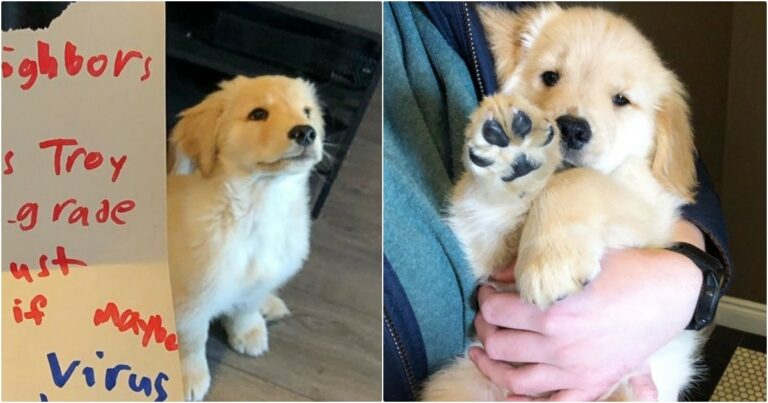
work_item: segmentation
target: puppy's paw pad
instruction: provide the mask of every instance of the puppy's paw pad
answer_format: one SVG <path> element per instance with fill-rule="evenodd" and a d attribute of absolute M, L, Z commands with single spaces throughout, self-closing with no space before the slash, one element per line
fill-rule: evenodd
<path fill-rule="evenodd" d="M 518 110 L 514 115 L 512 119 L 512 129 L 514 133 L 524 139 L 531 131 L 532 127 L 532 121 L 530 117 L 526 112 L 522 110 Z"/>
<path fill-rule="evenodd" d="M 237 333 L 229 334 L 229 343 L 232 348 L 239 353 L 255 357 L 259 356 L 268 351 L 268 334 L 266 326 L 255 326 L 247 330 Z"/>
<path fill-rule="evenodd" d="M 475 165 L 482 168 L 487 167 L 493 164 L 494 162 L 493 160 L 479 156 L 474 149 L 475 148 L 470 148 L 469 151 L 469 157 L 471 162 Z"/>
<path fill-rule="evenodd" d="M 501 179 L 507 184 L 536 171 L 549 161 L 559 158 L 559 152 L 551 146 L 557 133 L 556 129 L 545 116 L 543 112 L 520 97 L 504 95 L 495 95 L 485 99 L 475 112 L 466 131 L 467 139 L 467 157 L 465 161 L 468 170 L 485 177 Z M 548 174 L 536 175 L 545 180 Z"/>
<path fill-rule="evenodd" d="M 262 306 L 260 310 L 261 313 L 267 321 L 275 321 L 281 319 L 290 315 L 290 311 L 284 301 L 280 298 L 274 295 L 270 295 L 270 296 L 265 302 Z"/>
<path fill-rule="evenodd" d="M 207 393 L 210 387 L 211 379 L 207 366 L 204 367 L 186 368 L 182 371 L 182 377 L 184 388 L 184 397 L 186 401 L 202 401 L 204 397 Z"/>
<path fill-rule="evenodd" d="M 501 124 L 497 120 L 493 119 L 488 119 L 484 124 L 482 128 L 482 136 L 489 144 L 494 145 L 500 147 L 507 147 L 509 144 L 509 139 L 506 134 Z"/>
<path fill-rule="evenodd" d="M 508 175 L 501 177 L 502 181 L 506 182 L 510 182 L 516 179 L 526 175 L 532 172 L 540 167 L 541 163 L 535 160 L 529 159 L 527 155 L 521 153 L 515 159 L 511 165 L 512 170 Z"/>
<path fill-rule="evenodd" d="M 546 137 L 540 147 L 544 147 L 550 144 L 552 141 L 555 135 L 555 131 L 554 126 L 550 124 L 548 128 Z"/>

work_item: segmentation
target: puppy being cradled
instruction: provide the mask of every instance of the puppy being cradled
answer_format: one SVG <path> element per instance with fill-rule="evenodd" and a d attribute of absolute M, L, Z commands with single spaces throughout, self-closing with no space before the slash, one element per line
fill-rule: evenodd
<path fill-rule="evenodd" d="M 322 159 L 323 122 L 314 87 L 304 80 L 278 76 L 262 76 L 254 78 L 239 77 L 220 84 L 220 89 L 206 97 L 201 103 L 182 112 L 171 138 L 179 164 L 191 164 L 196 174 L 168 176 L 168 219 L 170 268 L 186 400 L 201 400 L 210 388 L 210 377 L 205 348 L 210 322 L 220 316 L 232 348 L 243 354 L 257 356 L 268 350 L 267 321 L 288 315 L 286 305 L 273 293 L 300 269 L 309 252 L 310 215 L 309 208 L 309 178 L 312 167 Z"/>
<path fill-rule="evenodd" d="M 496 270 L 515 264 L 516 288 L 522 299 L 543 309 L 577 292 L 599 274 L 602 255 L 609 249 L 636 248 L 662 248 L 670 244 L 680 207 L 693 199 L 695 176 L 693 142 L 684 90 L 674 74 L 664 66 L 651 45 L 628 21 L 602 10 L 577 7 L 564 9 L 552 4 L 514 12 L 494 8 L 480 7 L 481 20 L 492 49 L 503 92 L 483 101 L 467 128 L 464 155 L 466 170 L 451 198 L 449 223 L 458 237 L 477 278 L 483 282 Z M 648 359 L 659 400 L 676 400 L 695 374 L 695 352 L 699 334 L 685 330 Z M 421 396 L 426 400 L 504 400 L 509 392 L 493 384 L 464 356 L 429 379 Z M 635 400 L 626 378 L 617 383 L 602 399 Z"/>

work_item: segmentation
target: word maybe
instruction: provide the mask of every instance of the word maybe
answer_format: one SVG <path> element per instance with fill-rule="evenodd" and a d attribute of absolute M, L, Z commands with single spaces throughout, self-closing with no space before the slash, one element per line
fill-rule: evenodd
<path fill-rule="evenodd" d="M 138 336 L 143 331 L 142 346 L 146 347 L 154 335 L 155 343 L 162 343 L 167 351 L 174 351 L 178 349 L 177 336 L 175 333 L 169 333 L 162 323 L 162 318 L 158 315 L 151 315 L 148 320 L 142 319 L 140 313 L 127 308 L 122 314 L 114 302 L 109 302 L 104 309 L 97 309 L 94 314 L 93 319 L 94 325 L 98 326 L 111 320 L 113 324 L 121 333 L 130 330 Z"/>

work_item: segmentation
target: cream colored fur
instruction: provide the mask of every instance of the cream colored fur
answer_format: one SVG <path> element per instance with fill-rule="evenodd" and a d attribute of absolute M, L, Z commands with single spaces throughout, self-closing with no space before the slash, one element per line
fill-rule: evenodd
<path fill-rule="evenodd" d="M 255 78 L 238 77 L 222 84 L 220 89 L 195 106 L 181 113 L 181 119 L 173 130 L 172 140 L 176 153 L 178 171 L 196 171 L 186 175 L 168 176 L 168 223 L 171 278 L 180 348 L 185 400 L 201 400 L 207 392 L 211 381 L 205 350 L 210 321 L 221 316 L 232 349 L 255 357 L 269 350 L 266 321 L 288 316 L 287 306 L 273 293 L 300 270 L 309 252 L 310 217 L 309 208 L 309 176 L 313 166 L 322 158 L 323 122 L 313 86 L 303 80 L 277 76 L 263 76 Z M 287 135 L 296 125 L 310 125 L 317 131 L 317 137 L 311 145 L 301 147 Z M 249 117 L 255 108 L 264 108 L 268 113 L 267 119 L 257 120 Z"/>
<path fill-rule="evenodd" d="M 467 147 L 495 162 L 505 152 L 504 163 L 480 168 L 465 158 L 467 169 L 452 194 L 449 223 L 461 242 L 478 279 L 483 281 L 496 270 L 516 262 L 516 286 L 522 298 L 544 309 L 562 297 L 575 293 L 600 272 L 600 258 L 609 248 L 659 248 L 671 243 L 673 225 L 679 216 L 679 208 L 692 199 L 695 181 L 694 150 L 685 93 L 676 76 L 663 65 L 649 42 L 627 21 L 604 10 L 576 7 L 565 10 L 556 5 L 546 5 L 516 13 L 500 9 L 480 7 L 481 18 L 495 58 L 503 94 L 484 100 L 467 129 Z M 562 153 L 538 148 L 536 142 L 514 142 L 504 149 L 490 145 L 483 138 L 478 121 L 494 115 L 499 120 L 518 107 L 533 116 L 534 127 L 567 113 L 585 118 L 592 128 L 592 139 L 580 152 L 561 148 Z M 429 379 L 421 396 L 425 400 L 503 400 L 507 393 L 487 380 L 467 358 L 461 358 Z M 686 330 L 650 358 L 650 367 L 661 400 L 675 400 L 696 373 L 693 364 L 699 334 Z M 547 159 L 540 169 L 509 183 L 500 181 L 498 170 L 521 153 Z M 625 378 L 605 399 L 632 400 L 632 391 Z M 544 86 L 541 76 L 544 71 L 558 71 L 561 78 L 555 87 Z M 626 96 L 632 104 L 617 108 L 611 101 L 617 92 Z M 573 168 L 552 174 L 560 159 Z M 503 111 L 490 105 L 501 102 L 510 105 Z"/>

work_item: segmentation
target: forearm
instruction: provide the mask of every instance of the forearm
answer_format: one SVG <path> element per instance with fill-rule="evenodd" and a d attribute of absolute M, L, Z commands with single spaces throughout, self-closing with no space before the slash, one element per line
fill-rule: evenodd
<path fill-rule="evenodd" d="M 674 232 L 672 239 L 676 242 L 685 242 L 693 245 L 704 251 L 707 246 L 703 232 L 694 224 L 687 220 L 683 219 L 677 222 L 673 230 Z"/>
<path fill-rule="evenodd" d="M 682 210 L 682 217 L 690 223 L 696 226 L 703 235 L 704 245 L 702 249 L 719 260 L 725 269 L 723 285 L 723 290 L 727 289 L 731 278 L 732 270 L 727 242 L 727 235 L 724 216 L 718 198 L 703 162 L 698 158 L 696 163 L 698 182 L 694 203 L 684 206 Z M 697 246 L 701 248 L 700 244 L 692 243 Z"/>

